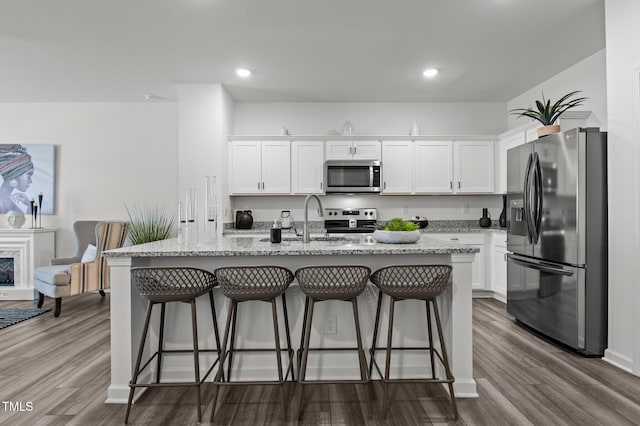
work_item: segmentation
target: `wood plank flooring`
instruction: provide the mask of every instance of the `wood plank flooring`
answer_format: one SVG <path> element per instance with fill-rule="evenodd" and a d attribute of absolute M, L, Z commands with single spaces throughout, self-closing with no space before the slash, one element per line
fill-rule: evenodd
<path fill-rule="evenodd" d="M 504 304 L 490 299 L 477 299 L 473 301 L 475 374 L 480 399 L 458 399 L 459 421 L 453 423 L 444 387 L 415 384 L 393 384 L 390 393 L 393 399 L 386 420 L 382 414 L 382 388 L 378 382 L 374 386 L 374 397 L 363 385 L 312 385 L 305 388 L 305 407 L 300 424 L 309 425 L 411 425 L 434 424 L 489 425 L 622 425 L 640 424 L 640 379 L 613 367 L 599 359 L 585 358 L 548 343 L 515 324 L 506 313 Z M 103 299 L 96 293 L 64 298 L 61 317 L 54 318 L 52 312 L 0 330 L 0 401 L 33 403 L 32 411 L 11 411 L 5 403 L 0 404 L 0 425 L 122 425 L 126 406 L 104 404 L 110 378 L 109 351 L 109 294 Z M 286 414 L 282 406 L 279 388 L 272 386 L 221 387 L 214 424 L 229 425 L 267 425 L 296 424 L 296 403 L 290 403 Z M 196 424 L 194 389 L 166 388 L 147 391 L 132 409 L 130 420 L 133 424 L 158 425 Z M 207 383 L 203 388 L 203 423 L 208 424 L 212 406 L 213 386 Z M 0 302 L 0 308 L 31 308 L 32 302 Z M 287 395 L 293 394 L 293 386 L 287 386 Z"/>

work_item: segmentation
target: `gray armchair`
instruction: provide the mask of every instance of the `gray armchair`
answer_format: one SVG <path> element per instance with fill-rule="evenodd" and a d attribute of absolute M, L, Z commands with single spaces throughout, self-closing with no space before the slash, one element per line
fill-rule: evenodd
<path fill-rule="evenodd" d="M 55 299 L 55 307 L 54 316 L 58 317 L 61 312 L 61 297 L 87 292 L 98 291 L 103 297 L 105 294 L 104 289 L 110 287 L 110 276 L 106 258 L 102 255 L 103 251 L 121 247 L 125 240 L 128 228 L 128 222 L 114 222 L 76 221 L 74 225 L 77 247 L 75 255 L 69 258 L 62 258 L 52 259 L 49 266 L 35 268 L 35 289 L 39 292 L 38 307 L 42 307 L 45 295 Z M 96 256 L 94 260 L 81 261 L 88 244 L 94 244 L 96 248 Z"/>

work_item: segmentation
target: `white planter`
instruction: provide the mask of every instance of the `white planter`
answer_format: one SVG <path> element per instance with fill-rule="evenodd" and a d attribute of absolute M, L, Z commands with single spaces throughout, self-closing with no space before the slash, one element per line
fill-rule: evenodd
<path fill-rule="evenodd" d="M 420 238 L 420 233 L 418 230 L 412 231 L 395 231 L 375 230 L 373 234 L 374 239 L 379 243 L 394 244 L 402 244 L 413 243 L 417 242 Z"/>

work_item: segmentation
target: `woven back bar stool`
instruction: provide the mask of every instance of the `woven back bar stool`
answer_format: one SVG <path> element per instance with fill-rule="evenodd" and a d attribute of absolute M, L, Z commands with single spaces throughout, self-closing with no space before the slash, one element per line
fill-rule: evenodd
<path fill-rule="evenodd" d="M 130 389 L 125 420 L 127 424 L 136 387 L 160 387 L 193 386 L 196 390 L 198 422 L 201 420 L 201 395 L 200 388 L 219 360 L 221 353 L 213 293 L 213 289 L 217 284 L 215 275 L 203 269 L 183 267 L 141 267 L 131 269 L 132 280 L 135 284 L 140 295 L 148 300 L 145 322 L 132 378 L 129 384 Z M 166 302 L 185 302 L 190 304 L 191 308 L 193 349 L 165 350 L 163 346 Z M 189 353 L 193 351 L 194 363 L 194 380 L 190 382 L 176 382 L 160 383 L 161 375 L 162 357 L 164 353 Z M 208 293 L 209 297 L 216 347 L 215 349 L 200 349 L 198 344 L 196 305 L 196 298 Z M 157 349 L 141 367 L 144 348 L 153 308 L 156 304 L 161 304 L 160 319 L 159 340 Z M 157 360 L 156 383 L 144 384 L 137 383 L 139 375 L 151 362 L 155 357 Z M 199 356 L 200 352 L 217 352 L 217 358 L 201 378 Z"/>
<path fill-rule="evenodd" d="M 366 287 L 371 269 L 364 266 L 311 266 L 298 269 L 295 275 L 300 288 L 305 295 L 305 304 L 300 347 L 298 358 L 299 378 L 298 383 L 302 385 L 310 383 L 359 383 L 364 384 L 369 383 L 369 376 L 362 339 L 358 310 L 357 297 L 363 292 Z M 310 337 L 315 303 L 330 300 L 349 301 L 352 305 L 356 335 L 356 347 L 310 347 Z M 357 350 L 360 370 L 360 380 L 307 380 L 306 375 L 308 357 L 309 351 L 341 351 L 344 350 Z M 300 393 L 300 403 L 299 416 L 302 412 L 304 386 Z"/>
<path fill-rule="evenodd" d="M 369 370 L 370 374 L 374 365 L 383 382 L 384 390 L 384 415 L 386 415 L 389 403 L 388 392 L 389 383 L 407 382 L 446 383 L 449 389 L 451 406 L 456 421 L 458 414 L 453 387 L 454 378 L 450 370 L 436 298 L 446 289 L 452 267 L 448 265 L 407 265 L 405 266 L 388 266 L 375 271 L 370 277 L 371 281 L 378 287 L 379 293 L 372 346 L 370 351 L 371 355 Z M 426 314 L 428 338 L 428 347 L 392 347 L 394 313 L 395 303 L 404 300 L 424 300 L 426 304 Z M 391 354 L 392 350 L 427 350 L 430 356 L 431 378 L 421 379 L 390 379 Z M 389 316 L 386 348 L 377 347 L 378 329 L 383 295 L 387 295 L 390 299 Z M 441 353 L 434 348 L 432 331 L 431 306 L 433 307 Z M 386 350 L 386 361 L 383 375 L 375 359 L 375 350 Z M 446 378 L 436 378 L 435 357 L 437 357 L 444 367 Z"/>
<path fill-rule="evenodd" d="M 286 268 L 275 266 L 240 266 L 236 267 L 224 267 L 216 269 L 215 273 L 222 292 L 230 301 L 226 325 L 222 345 L 222 355 L 217 374 L 214 381 L 217 385 L 210 419 L 214 418 L 219 385 L 246 385 L 275 384 L 284 385 L 291 374 L 291 379 L 295 380 L 293 368 L 294 353 L 291 344 L 285 292 L 294 279 L 293 273 Z M 236 326 L 239 303 L 248 301 L 263 301 L 271 304 L 275 348 L 235 348 Z M 278 375 L 278 381 L 232 381 L 232 364 L 234 352 L 264 352 L 269 351 L 275 352 Z M 276 299 L 281 296 L 287 348 L 281 349 Z M 287 351 L 289 358 L 289 363 L 285 373 L 282 362 L 282 351 Z M 227 379 L 224 376 L 224 362 L 228 361 Z M 283 402 L 286 417 L 286 400 L 281 387 Z M 230 337 L 230 346 L 226 348 Z M 255 318 L 250 319 L 254 321 L 259 320 Z"/>

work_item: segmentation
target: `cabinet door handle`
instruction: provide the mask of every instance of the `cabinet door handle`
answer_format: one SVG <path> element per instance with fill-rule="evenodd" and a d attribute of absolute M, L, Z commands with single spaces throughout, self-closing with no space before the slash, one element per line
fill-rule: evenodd
<path fill-rule="evenodd" d="M 349 147 L 349 155 L 352 155 L 352 147 Z"/>
<path fill-rule="evenodd" d="M 461 183 L 462 182 L 458 181 L 458 189 L 461 189 Z"/>
<path fill-rule="evenodd" d="M 258 182 L 258 190 L 260 190 L 261 184 L 260 186 L 260 182 Z"/>
<path fill-rule="evenodd" d="M 357 147 L 354 147 L 353 150 L 353 154 L 356 155 L 357 151 Z"/>
<path fill-rule="evenodd" d="M 383 189 L 386 189 L 387 184 L 386 181 L 383 183 Z"/>
<path fill-rule="evenodd" d="M 453 183 L 454 182 L 450 181 L 450 189 L 453 190 Z"/>
<path fill-rule="evenodd" d="M 265 186 L 264 182 L 262 182 L 262 188 L 264 191 Z"/>
<path fill-rule="evenodd" d="M 452 241 L 457 241 L 460 239 L 457 237 L 453 237 L 449 239 Z"/>
<path fill-rule="evenodd" d="M 323 188 L 323 184 L 324 183 L 320 182 L 320 187 L 321 191 Z"/>

